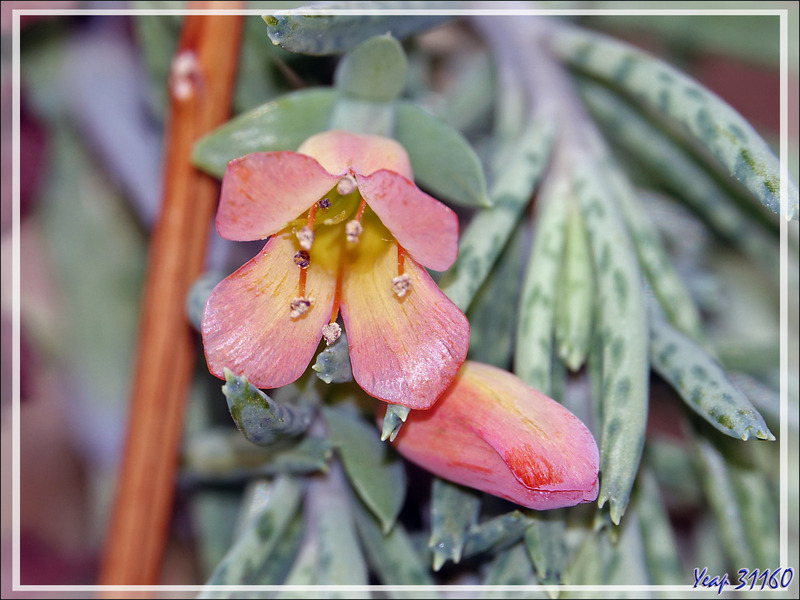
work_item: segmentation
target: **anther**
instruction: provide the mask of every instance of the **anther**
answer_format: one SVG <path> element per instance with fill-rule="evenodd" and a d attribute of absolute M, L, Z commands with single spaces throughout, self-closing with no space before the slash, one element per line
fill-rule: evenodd
<path fill-rule="evenodd" d="M 296 234 L 301 247 L 306 250 L 310 250 L 315 240 L 315 236 L 313 231 L 309 226 L 304 226 Z"/>
<path fill-rule="evenodd" d="M 300 250 L 295 254 L 293 258 L 296 265 L 302 269 L 306 269 L 310 263 L 310 256 L 307 250 Z"/>
<path fill-rule="evenodd" d="M 363 227 L 358 220 L 350 220 L 346 225 L 345 229 L 346 233 L 347 241 L 353 243 L 358 242 L 360 236 L 363 231 Z"/>
<path fill-rule="evenodd" d="M 298 297 L 293 299 L 290 303 L 290 318 L 294 319 L 299 317 L 305 314 L 309 309 L 311 305 L 311 301 L 307 298 L 303 297 Z"/>
<path fill-rule="evenodd" d="M 404 297 L 410 290 L 412 286 L 412 282 L 410 276 L 407 274 L 402 274 L 392 279 L 392 288 L 395 295 L 399 298 Z"/>
<path fill-rule="evenodd" d="M 331 202 L 329 198 L 326 197 L 318 201 L 318 207 L 322 209 L 326 209 L 330 208 L 331 204 Z"/>
<path fill-rule="evenodd" d="M 356 178 L 349 174 L 341 178 L 337 185 L 337 191 L 340 195 L 345 196 L 351 193 L 356 190 L 357 186 Z"/>
<path fill-rule="evenodd" d="M 326 341 L 326 345 L 329 346 L 339 339 L 341 335 L 342 330 L 338 323 L 332 322 L 322 327 L 322 334 Z"/>

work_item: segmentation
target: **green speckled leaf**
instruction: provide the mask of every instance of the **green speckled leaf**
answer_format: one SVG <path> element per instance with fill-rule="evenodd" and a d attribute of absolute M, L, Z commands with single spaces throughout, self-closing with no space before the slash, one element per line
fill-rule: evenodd
<path fill-rule="evenodd" d="M 500 171 L 490 194 L 493 206 L 482 210 L 475 215 L 466 231 L 460 237 L 458 259 L 441 280 L 440 286 L 446 295 L 462 310 L 466 310 L 488 275 L 514 229 L 548 163 L 554 137 L 553 124 L 548 119 L 532 121 L 507 154 L 511 157 Z"/>
<path fill-rule="evenodd" d="M 642 533 L 645 558 L 652 583 L 656 585 L 668 585 L 680 583 L 685 577 L 679 558 L 679 551 L 669 518 L 661 496 L 655 476 L 649 468 L 642 468 L 634 495 L 633 504 L 638 515 Z"/>
<path fill-rule="evenodd" d="M 778 261 L 777 243 L 770 235 L 739 208 L 727 192 L 700 166 L 694 161 L 673 141 L 621 98 L 603 86 L 583 80 L 580 87 L 587 105 L 602 126 L 606 136 L 625 153 L 626 159 L 631 163 L 644 168 L 648 175 L 692 209 L 715 233 L 772 272 L 777 273 Z"/>
<path fill-rule="evenodd" d="M 460 562 L 467 539 L 469 530 L 477 521 L 481 501 L 479 494 L 472 490 L 435 477 L 433 484 L 431 506 L 431 533 L 428 544 L 433 553 L 433 569 L 437 572 L 448 559 L 456 563 Z"/>
<path fill-rule="evenodd" d="M 672 385 L 688 406 L 717 429 L 727 435 L 744 440 L 755 439 L 774 439 L 763 419 L 747 397 L 737 389 L 723 368 L 706 352 L 688 337 L 679 332 L 659 317 L 653 317 L 651 324 L 650 352 L 653 369 Z"/>
<path fill-rule="evenodd" d="M 673 265 L 657 231 L 646 215 L 627 178 L 613 161 L 609 160 L 606 165 L 606 175 L 633 243 L 643 271 L 661 306 L 672 323 L 679 329 L 701 343 L 705 338 L 699 312 Z"/>
<path fill-rule="evenodd" d="M 413 104 L 406 102 L 398 102 L 396 107 L 394 137 L 406 148 L 410 158 L 416 182 L 438 198 L 467 206 L 490 206 L 492 202 L 489 198 L 482 166 L 475 152 L 460 132 L 444 121 Z"/>
<path fill-rule="evenodd" d="M 360 503 L 356 502 L 353 507 L 358 533 L 364 546 L 367 560 L 383 585 L 433 585 L 434 582 L 427 567 L 422 560 L 402 524 L 398 522 L 388 534 L 383 533 L 377 521 Z M 415 597 L 409 594 L 387 590 L 388 595 L 394 598 Z M 437 593 L 432 597 L 439 597 Z"/>
<path fill-rule="evenodd" d="M 326 407 L 323 412 L 331 435 L 331 439 L 340 455 L 349 479 L 359 496 L 380 521 L 384 531 L 388 532 L 392 528 L 405 499 L 406 483 L 404 467 L 402 461 L 398 460 L 390 446 L 381 442 L 378 430 L 374 425 L 366 422 L 356 411 L 343 406 L 337 407 Z"/>
<path fill-rule="evenodd" d="M 339 465 L 335 464 L 328 478 L 311 480 L 308 486 L 306 510 L 305 516 L 311 530 L 309 537 L 317 543 L 318 549 L 314 583 L 318 585 L 364 585 L 368 583 L 367 565 L 358 541 L 352 508 L 353 502 Z M 362 592 L 355 597 L 369 598 L 369 593 Z M 352 597 L 342 593 L 342 597 Z"/>
<path fill-rule="evenodd" d="M 707 437 L 695 429 L 693 448 L 693 459 L 699 476 L 698 478 L 714 516 L 724 551 L 733 565 L 751 565 L 752 569 L 756 567 L 755 555 L 749 543 L 745 529 L 741 507 L 739 503 L 728 463 L 725 454 Z"/>
<path fill-rule="evenodd" d="M 298 481 L 285 477 L 279 477 L 273 483 L 258 483 L 250 498 L 251 505 L 245 508 L 250 512 L 243 531 L 220 564 L 216 568 L 207 582 L 208 585 L 222 585 L 227 584 L 246 585 L 275 583 L 271 581 L 263 581 L 261 577 L 263 569 L 267 566 L 272 554 L 284 540 L 285 533 L 299 507 L 301 499 L 301 486 Z M 213 597 L 213 591 L 209 590 L 208 595 L 199 597 Z"/>
<path fill-rule="evenodd" d="M 567 204 L 568 209 L 564 247 L 564 254 L 554 300 L 554 334 L 558 355 L 571 371 L 577 371 L 585 361 L 590 348 L 594 309 L 594 287 L 590 248 L 582 217 L 576 201 L 568 196 L 563 199 Z"/>
<path fill-rule="evenodd" d="M 628 502 L 643 450 L 648 407 L 649 383 L 648 340 L 648 318 L 642 284 L 642 277 L 632 243 L 617 211 L 616 203 L 597 164 L 592 165 L 587 161 L 576 174 L 575 188 L 581 207 L 589 238 L 597 284 L 597 333 L 602 344 L 602 379 L 600 459 L 601 485 L 598 502 L 601 507 L 609 500 L 612 520 L 618 524 Z"/>
<path fill-rule="evenodd" d="M 519 318 L 517 328 L 514 368 L 517 375 L 529 385 L 549 396 L 551 392 L 551 372 L 553 349 L 553 333 L 555 314 L 555 295 L 563 258 L 566 220 L 570 199 L 571 187 L 568 181 L 561 178 L 548 178 L 539 196 L 539 213 L 534 232 L 534 238 L 530 257 L 523 281 L 519 304 Z"/>
<path fill-rule="evenodd" d="M 253 152 L 294 151 L 311 135 L 327 130 L 337 93 L 331 89 L 309 89 L 288 94 L 233 119 L 200 139 L 194 147 L 192 159 L 195 165 L 218 178 L 223 177 L 228 161 Z"/>
<path fill-rule="evenodd" d="M 775 213 L 780 212 L 780 172 L 778 159 L 752 126 L 722 99 L 692 79 L 663 62 L 634 47 L 604 36 L 575 28 L 561 30 L 553 39 L 552 46 L 557 55 L 577 70 L 604 81 L 634 98 L 649 110 L 679 124 L 686 133 L 709 150 L 724 167 Z M 798 191 L 795 183 L 788 181 L 788 218 L 798 218 Z"/>
<path fill-rule="evenodd" d="M 365 10 L 372 8 L 383 10 L 393 8 L 399 9 L 408 8 L 414 3 L 402 2 L 359 2 L 355 3 L 341 2 L 317 8 L 313 7 L 305 7 L 302 14 L 298 11 L 284 11 L 263 17 L 267 25 L 268 34 L 272 42 L 291 52 L 314 55 L 325 55 L 345 52 L 371 37 L 389 32 L 396 38 L 401 39 L 436 26 L 452 18 L 446 15 L 411 16 L 383 15 L 363 15 L 357 14 L 333 16 L 324 14 L 326 9 L 350 7 Z M 425 3 L 425 8 L 431 8 L 431 3 Z"/>

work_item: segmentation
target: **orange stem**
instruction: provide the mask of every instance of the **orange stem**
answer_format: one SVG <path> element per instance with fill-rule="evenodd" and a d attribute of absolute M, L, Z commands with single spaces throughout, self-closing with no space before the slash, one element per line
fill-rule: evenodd
<path fill-rule="evenodd" d="M 176 470 L 183 428 L 187 392 L 195 365 L 195 337 L 183 311 L 189 286 L 203 270 L 208 235 L 218 196 L 218 183 L 191 166 L 191 153 L 195 140 L 227 120 L 238 55 L 242 16 L 215 16 L 187 15 L 170 78 L 170 120 L 165 134 L 166 162 L 162 211 L 152 236 L 133 382 L 126 446 L 99 577 L 100 585 L 152 585 L 158 583 L 172 516 Z M 195 9 L 241 8 L 243 3 L 197 2 L 188 6 Z"/>

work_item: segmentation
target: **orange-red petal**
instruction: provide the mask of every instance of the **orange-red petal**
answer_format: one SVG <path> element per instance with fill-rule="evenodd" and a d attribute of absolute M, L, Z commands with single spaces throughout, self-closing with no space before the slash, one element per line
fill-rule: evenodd
<path fill-rule="evenodd" d="M 229 162 L 222 183 L 220 203 L 216 221 L 218 231 L 222 237 L 236 241 L 247 241 L 266 238 L 286 227 L 287 223 L 299 217 L 335 186 L 340 176 L 330 174 L 313 158 L 294 152 L 271 152 L 267 153 L 253 153 Z"/>
<path fill-rule="evenodd" d="M 203 342 L 210 371 L 222 379 L 225 366 L 260 388 L 274 388 L 293 382 L 305 371 L 321 340 L 321 328 L 329 321 L 335 290 L 335 276 L 330 270 L 312 263 L 307 270 L 305 296 L 313 301 L 307 313 L 297 318 L 290 318 L 290 303 L 298 294 L 299 269 L 292 259 L 299 247 L 294 235 L 282 234 L 273 236 L 258 255 L 216 286 L 206 304 L 202 325 Z"/>
<path fill-rule="evenodd" d="M 433 405 L 454 379 L 466 356 L 469 342 L 469 324 L 463 313 L 445 296 L 423 268 L 410 258 L 406 258 L 404 268 L 411 281 L 411 290 L 401 299 L 393 293 L 392 280 L 397 274 L 397 247 L 396 243 L 376 242 L 369 237 L 377 230 L 375 215 L 365 220 L 364 232 L 356 250 L 360 254 L 350 257 L 351 262 L 345 271 L 342 289 L 342 314 L 347 332 L 354 378 L 367 393 L 385 401 L 419 409 L 426 409 Z"/>
<path fill-rule="evenodd" d="M 530 508 L 551 509 L 592 501 L 597 497 L 599 456 L 596 442 L 586 426 L 563 406 L 530 387 L 512 374 L 488 365 L 467 361 L 454 383 L 430 410 L 411 412 L 394 442 L 399 452 L 413 462 L 446 479 L 496 495 Z"/>
<path fill-rule="evenodd" d="M 409 179 L 388 170 L 379 170 L 371 175 L 357 177 L 359 189 L 367 203 L 410 256 L 424 266 L 439 271 L 447 270 L 456 259 L 458 240 L 458 218 L 452 210 L 434 198 L 423 192 Z"/>
<path fill-rule="evenodd" d="M 409 158 L 403 146 L 394 140 L 378 136 L 358 134 L 342 131 L 327 131 L 308 138 L 297 151 L 316 159 L 328 172 L 342 176 L 351 170 L 358 174 L 368 175 L 380 169 L 386 169 L 400 174 L 410 179 L 413 177 Z"/>

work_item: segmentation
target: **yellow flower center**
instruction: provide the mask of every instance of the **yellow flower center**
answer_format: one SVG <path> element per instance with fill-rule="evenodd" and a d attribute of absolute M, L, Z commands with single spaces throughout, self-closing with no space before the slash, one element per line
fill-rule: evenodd
<path fill-rule="evenodd" d="M 394 237 L 365 202 L 356 186 L 352 176 L 345 176 L 336 186 L 310 209 L 307 214 L 289 223 L 286 229 L 278 235 L 289 234 L 295 238 L 295 249 L 294 262 L 299 271 L 298 294 L 291 302 L 289 307 L 292 318 L 298 318 L 313 308 L 313 299 L 305 297 L 305 285 L 308 268 L 321 269 L 337 282 L 330 322 L 324 329 L 326 342 L 330 345 L 339 335 L 337 328 L 332 327 L 338 316 L 344 268 L 372 269 L 385 253 L 391 251 L 395 242 Z M 410 291 L 410 279 L 404 273 L 404 250 L 397 244 L 398 263 L 397 275 L 387 282 L 399 299 Z"/>

